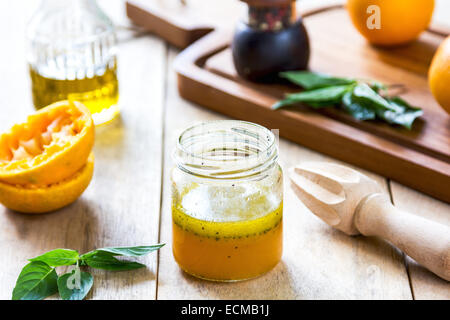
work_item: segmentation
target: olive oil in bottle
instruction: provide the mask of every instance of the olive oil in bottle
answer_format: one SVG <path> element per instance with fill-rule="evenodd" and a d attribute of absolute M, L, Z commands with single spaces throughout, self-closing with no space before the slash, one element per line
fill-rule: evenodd
<path fill-rule="evenodd" d="M 56 101 L 65 100 L 70 100 L 79 101 L 89 108 L 97 125 L 108 121 L 113 118 L 119 113 L 119 109 L 117 105 L 119 96 L 117 73 L 117 67 L 115 61 L 112 65 L 105 68 L 101 74 L 95 74 L 91 77 L 86 76 L 80 79 L 55 78 L 50 75 L 41 74 L 34 68 L 30 64 L 30 74 L 32 86 L 32 91 L 33 103 L 38 110 Z"/>
<path fill-rule="evenodd" d="M 118 90 L 116 46 L 116 36 L 113 23 L 98 6 L 95 0 L 43 0 L 31 20 L 27 28 L 28 48 L 28 60 L 34 106 L 39 109 L 57 101 L 64 100 L 78 101 L 86 105 L 91 112 L 95 124 L 99 125 L 111 121 L 119 114 L 118 100 L 119 96 Z"/>

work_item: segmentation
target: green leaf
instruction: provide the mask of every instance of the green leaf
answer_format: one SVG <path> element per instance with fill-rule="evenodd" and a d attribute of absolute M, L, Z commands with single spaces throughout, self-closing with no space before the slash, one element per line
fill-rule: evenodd
<path fill-rule="evenodd" d="M 96 251 L 102 251 L 111 253 L 115 255 L 116 256 L 124 256 L 135 257 L 142 256 L 154 251 L 158 250 L 166 244 L 157 244 L 159 245 L 145 246 L 123 247 L 110 247 L 97 249 Z"/>
<path fill-rule="evenodd" d="M 287 105 L 290 105 L 301 102 L 315 108 L 319 108 L 327 106 L 332 106 L 341 102 L 341 100 L 344 94 L 352 89 L 355 85 L 346 85 L 342 86 L 336 86 L 318 89 L 291 94 L 287 95 L 286 99 L 278 102 L 272 106 L 273 109 L 277 109 Z"/>
<path fill-rule="evenodd" d="M 77 267 L 71 272 L 63 275 L 59 277 L 57 282 L 59 294 L 63 300 L 83 300 L 93 286 L 93 277 L 90 273 L 86 272 L 81 272 L 80 268 Z"/>
<path fill-rule="evenodd" d="M 284 78 L 295 84 L 302 86 L 304 89 L 309 90 L 327 87 L 333 86 L 354 84 L 357 82 L 353 79 L 332 77 L 328 75 L 314 72 L 302 71 L 289 71 L 280 73 L 280 77 Z"/>
<path fill-rule="evenodd" d="M 423 115 L 423 110 L 417 107 L 412 106 L 402 99 L 398 97 L 394 97 L 386 99 L 390 104 L 395 111 L 387 110 L 383 111 L 379 110 L 376 115 L 389 123 L 396 124 L 400 125 L 408 129 L 411 129 L 415 119 Z"/>
<path fill-rule="evenodd" d="M 341 86 L 336 86 L 305 91 L 299 93 L 289 94 L 287 98 L 300 102 L 310 103 L 327 104 L 334 104 L 340 102 L 344 94 L 353 88 L 353 85 L 345 85 Z"/>
<path fill-rule="evenodd" d="M 358 103 L 374 110 L 378 118 L 379 118 L 391 124 L 397 124 L 411 130 L 412 125 L 416 118 L 421 116 L 424 112 L 419 108 L 410 106 L 406 101 L 398 97 L 388 98 L 383 98 L 367 85 L 365 84 L 361 84 L 356 86 L 353 92 L 352 99 Z"/>
<path fill-rule="evenodd" d="M 380 82 L 376 81 L 371 81 L 370 80 L 369 85 L 376 93 L 379 93 L 381 91 L 387 90 L 388 87 L 384 84 Z"/>
<path fill-rule="evenodd" d="M 18 278 L 12 294 L 12 300 L 40 300 L 54 294 L 58 291 L 57 284 L 57 279 L 58 277 L 54 268 L 41 261 L 33 261 L 26 265 L 22 270 Z"/>
<path fill-rule="evenodd" d="M 111 253 L 104 251 L 94 251 L 82 257 L 82 265 L 87 265 L 92 268 L 108 270 L 113 271 L 120 271 L 131 270 L 146 267 L 145 265 L 135 262 L 123 260 L 119 260 L 115 258 L 113 253 Z"/>
<path fill-rule="evenodd" d="M 37 257 L 28 260 L 31 261 L 40 261 L 44 262 L 50 266 L 62 266 L 71 265 L 75 264 L 78 260 L 79 256 L 78 252 L 74 250 L 64 249 L 55 249 Z"/>
<path fill-rule="evenodd" d="M 276 110 L 284 107 L 293 105 L 297 103 L 298 102 L 294 100 L 289 98 L 285 98 L 285 99 L 278 101 L 274 104 L 272 105 L 272 109 Z"/>
<path fill-rule="evenodd" d="M 375 111 L 369 108 L 354 101 L 353 102 L 352 92 L 350 91 L 343 96 L 342 101 L 342 106 L 345 111 L 351 115 L 356 119 L 361 120 L 368 120 L 375 119 L 376 115 Z"/>
<path fill-rule="evenodd" d="M 367 106 L 375 110 L 390 110 L 395 111 L 395 110 L 388 101 L 381 96 L 366 84 L 364 82 L 363 84 L 359 84 L 354 88 L 353 93 L 352 99 L 357 103 Z"/>
<path fill-rule="evenodd" d="M 299 103 L 303 103 L 313 108 L 320 108 L 340 105 L 338 106 L 358 120 L 369 120 L 377 118 L 391 124 L 398 124 L 410 130 L 416 118 L 421 116 L 424 112 L 419 108 L 411 106 L 405 101 L 398 97 L 384 97 L 378 93 L 386 91 L 388 87 L 383 83 L 376 81 L 367 81 L 367 83 L 359 83 L 353 79 L 332 77 L 324 74 L 302 71 L 296 71 L 292 72 L 282 72 L 280 76 L 307 89 L 302 92 L 287 95 L 285 99 L 279 101 L 272 106 L 273 110 Z"/>

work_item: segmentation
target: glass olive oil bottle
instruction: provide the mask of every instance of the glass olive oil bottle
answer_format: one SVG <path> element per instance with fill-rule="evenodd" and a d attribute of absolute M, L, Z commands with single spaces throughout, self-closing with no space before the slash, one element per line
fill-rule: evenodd
<path fill-rule="evenodd" d="M 113 24 L 98 6 L 95 0 L 44 0 L 30 21 L 27 32 L 28 42 L 28 60 L 31 80 L 32 94 L 34 106 L 39 109 L 59 100 L 73 100 L 80 101 L 88 107 L 92 114 L 96 125 L 108 122 L 117 116 L 119 112 L 118 103 L 119 94 L 117 74 L 116 37 Z"/>

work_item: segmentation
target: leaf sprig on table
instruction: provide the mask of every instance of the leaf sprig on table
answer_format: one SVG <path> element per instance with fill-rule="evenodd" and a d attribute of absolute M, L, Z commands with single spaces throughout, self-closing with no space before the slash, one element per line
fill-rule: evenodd
<path fill-rule="evenodd" d="M 364 82 L 349 78 L 340 78 L 318 73 L 303 71 L 290 71 L 279 73 L 281 77 L 286 79 L 295 84 L 300 86 L 305 90 L 299 93 L 287 94 L 285 98 L 272 106 L 273 110 L 299 103 L 303 103 L 313 108 L 317 109 L 327 107 L 339 107 L 356 119 L 361 120 L 371 120 L 378 119 L 387 123 L 400 125 L 410 130 L 416 118 L 421 116 L 423 113 L 422 109 L 410 105 L 405 101 L 397 96 L 382 95 L 382 92 L 386 92 L 388 88 L 385 84 L 375 81 Z"/>
<path fill-rule="evenodd" d="M 160 249 L 165 244 L 159 244 L 150 246 L 118 247 L 100 248 L 81 255 L 77 251 L 68 249 L 56 249 L 29 260 L 30 261 L 22 270 L 18 278 L 12 294 L 12 300 L 41 300 L 58 292 L 62 299 L 67 300 L 83 300 L 92 287 L 93 283 L 93 278 L 90 273 L 81 271 L 81 266 L 87 266 L 92 268 L 101 269 L 112 271 L 119 271 L 132 270 L 145 267 L 145 265 L 137 262 L 117 259 L 116 256 L 139 257 Z M 59 276 L 56 272 L 55 267 L 76 265 L 72 271 Z"/>

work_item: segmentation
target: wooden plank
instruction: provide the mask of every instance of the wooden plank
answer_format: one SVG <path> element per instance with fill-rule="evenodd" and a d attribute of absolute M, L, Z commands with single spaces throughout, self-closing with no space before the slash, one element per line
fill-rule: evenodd
<path fill-rule="evenodd" d="M 55 248 L 71 248 L 84 252 L 98 247 L 131 245 L 154 244 L 158 242 L 162 159 L 162 109 L 164 90 L 166 47 L 162 41 L 153 37 L 147 37 L 120 44 L 119 63 L 120 103 L 122 107 L 121 118 L 110 125 L 97 130 L 96 143 L 94 151 L 96 156 L 95 173 L 92 183 L 80 199 L 70 206 L 51 214 L 32 216 L 12 212 L 0 206 L 0 253 L 5 263 L 0 274 L 0 299 L 10 299 L 17 276 L 28 259 Z M 12 31 L 5 33 L 8 49 L 0 52 L 1 61 L 9 61 L 0 65 L 2 73 L 9 76 L 0 79 L 0 97 L 9 112 L 2 111 L 0 125 L 4 128 L 13 121 L 22 119 L 32 110 L 25 64 L 25 55 L 21 49 L 23 44 L 23 21 L 15 18 L 21 16 L 20 2 L 11 1 L 6 4 L 2 1 L 0 5 L 1 12 L 9 12 L 0 21 L 0 28 Z M 92 270 L 94 277 L 94 286 L 87 298 L 98 299 L 154 299 L 156 292 L 157 254 L 151 254 L 138 260 L 146 264 L 148 268 L 127 272 L 112 273 Z"/>
<path fill-rule="evenodd" d="M 450 226 L 450 207 L 449 205 L 434 199 L 394 182 L 391 182 L 391 188 L 394 204 L 401 209 Z M 450 300 L 450 283 L 438 277 L 424 268 L 408 257 L 406 258 L 407 265 L 413 294 L 415 299 L 441 299 Z"/>
<path fill-rule="evenodd" d="M 284 253 L 282 261 L 275 269 L 258 279 L 231 284 L 210 282 L 198 280 L 182 272 L 175 262 L 170 247 L 160 252 L 158 288 L 158 299 L 363 299 L 411 299 L 411 295 L 402 255 L 389 245 L 378 240 L 359 237 L 349 237 L 329 227 L 307 210 L 296 197 L 289 187 L 288 180 L 285 176 L 284 241 Z M 174 73 L 170 71 L 167 99 L 165 105 L 165 154 L 163 199 L 161 223 L 161 241 L 171 245 L 171 202 L 170 171 L 173 165 L 171 156 L 176 139 L 181 130 L 194 122 L 226 118 L 215 113 L 198 107 L 178 97 L 175 90 L 176 82 Z M 281 139 L 280 144 L 281 163 L 285 173 L 289 166 L 302 161 L 315 160 L 333 161 L 325 156 Z M 385 178 L 365 172 L 385 186 Z M 176 53 L 171 50 L 170 61 L 172 61 Z"/>

